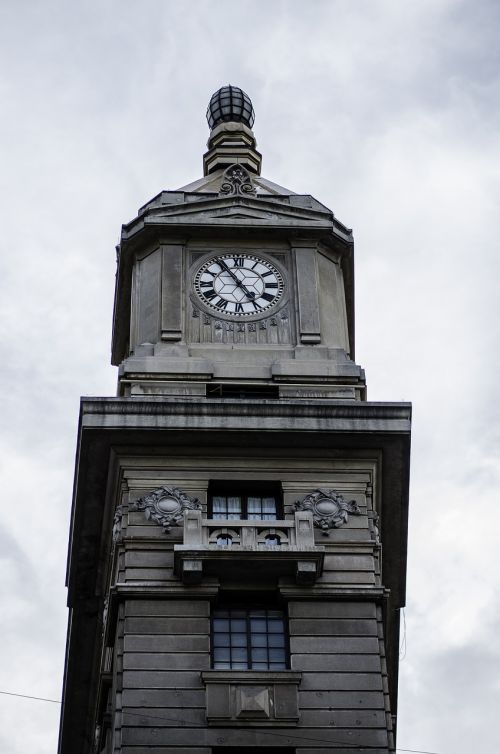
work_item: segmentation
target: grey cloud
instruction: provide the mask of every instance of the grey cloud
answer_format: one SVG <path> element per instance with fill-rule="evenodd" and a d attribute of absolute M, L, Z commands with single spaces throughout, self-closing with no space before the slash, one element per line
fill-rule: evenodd
<path fill-rule="evenodd" d="M 89 1 L 76 7 L 60 0 L 3 2 L 0 32 L 2 272 L 0 276 L 2 417 L 1 444 L 4 544 L 13 579 L 5 578 L 8 661 L 0 663 L 0 687 L 56 697 L 60 691 L 66 617 L 64 575 L 79 394 L 114 395 L 116 376 L 108 364 L 116 243 L 121 223 L 132 219 L 138 207 L 163 188 L 175 188 L 199 177 L 208 130 L 203 116 L 211 92 L 228 81 L 248 90 L 256 110 L 255 130 L 267 177 L 296 190 L 314 194 L 354 229 L 356 242 L 357 356 L 367 372 L 370 399 L 414 400 L 414 427 L 408 605 L 408 654 L 402 666 L 399 734 L 401 747 L 470 754 L 473 728 L 480 732 L 481 752 L 498 748 L 493 726 L 485 726 L 494 700 L 494 619 L 484 628 L 485 605 L 499 609 L 497 549 L 490 538 L 498 528 L 498 389 L 500 318 L 498 314 L 499 238 L 498 5 L 495 1 L 425 0 L 404 3 L 393 0 L 248 2 L 197 0 L 192 3 L 152 0 L 140 7 L 132 0 Z M 0 721 L 2 751 L 19 754 L 29 747 L 43 754 L 56 750 L 57 714 L 12 701 Z M 461 638 L 446 635 L 451 624 Z"/>

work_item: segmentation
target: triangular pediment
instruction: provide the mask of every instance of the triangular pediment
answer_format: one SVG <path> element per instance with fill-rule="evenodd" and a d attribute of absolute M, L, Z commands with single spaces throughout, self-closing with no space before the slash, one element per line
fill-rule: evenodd
<path fill-rule="evenodd" d="M 332 215 L 329 211 L 301 207 L 291 206 L 287 201 L 256 197 L 216 197 L 194 201 L 190 201 L 149 209 L 132 224 L 132 226 L 142 221 L 145 225 L 159 224 L 172 225 L 225 225 L 230 222 L 237 226 L 248 224 L 255 226 L 264 226 L 317 227 L 330 228 L 332 224 Z"/>

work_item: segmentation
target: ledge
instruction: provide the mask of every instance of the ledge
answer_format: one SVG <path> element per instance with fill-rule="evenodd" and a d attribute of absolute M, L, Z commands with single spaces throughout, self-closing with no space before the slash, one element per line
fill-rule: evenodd
<path fill-rule="evenodd" d="M 206 683 L 236 683 L 240 684 L 271 683 L 275 684 L 280 683 L 293 683 L 300 684 L 302 677 L 302 673 L 289 670 L 277 671 L 230 670 L 219 670 L 214 669 L 201 672 L 201 678 Z"/>

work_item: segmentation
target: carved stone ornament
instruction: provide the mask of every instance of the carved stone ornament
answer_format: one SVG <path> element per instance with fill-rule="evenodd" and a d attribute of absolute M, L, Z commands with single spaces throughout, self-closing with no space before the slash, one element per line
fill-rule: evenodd
<path fill-rule="evenodd" d="M 133 510 L 144 511 L 146 519 L 151 520 L 163 527 L 165 532 L 169 533 L 172 526 L 178 526 L 183 520 L 184 510 L 197 510 L 201 509 L 201 504 L 198 499 L 189 497 L 183 492 L 179 488 L 163 486 L 137 500 L 131 507 Z"/>
<path fill-rule="evenodd" d="M 115 510 L 113 522 L 112 537 L 114 543 L 116 543 L 120 540 L 121 536 L 122 528 L 122 515 L 127 511 L 127 506 L 123 505 L 119 505 Z"/>
<path fill-rule="evenodd" d="M 224 173 L 220 190 L 220 194 L 226 196 L 254 196 L 256 191 L 249 173 L 245 168 L 237 164 L 234 164 L 227 168 Z"/>
<path fill-rule="evenodd" d="M 311 510 L 313 517 L 314 525 L 318 528 L 322 529 L 325 534 L 328 534 L 328 530 L 334 528 L 338 528 L 347 523 L 349 514 L 354 515 L 362 515 L 355 500 L 348 501 L 340 494 L 332 490 L 318 489 L 309 494 L 301 501 L 296 501 L 295 506 L 296 510 Z"/>

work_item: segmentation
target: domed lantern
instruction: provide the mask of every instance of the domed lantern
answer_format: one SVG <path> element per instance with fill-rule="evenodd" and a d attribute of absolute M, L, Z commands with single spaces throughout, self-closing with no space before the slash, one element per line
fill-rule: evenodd
<path fill-rule="evenodd" d="M 249 128 L 253 127 L 255 116 L 251 100 L 245 92 L 239 88 L 234 86 L 229 85 L 221 88 L 213 94 L 208 105 L 206 117 L 211 130 L 221 123 L 228 122 L 241 122 Z"/>

